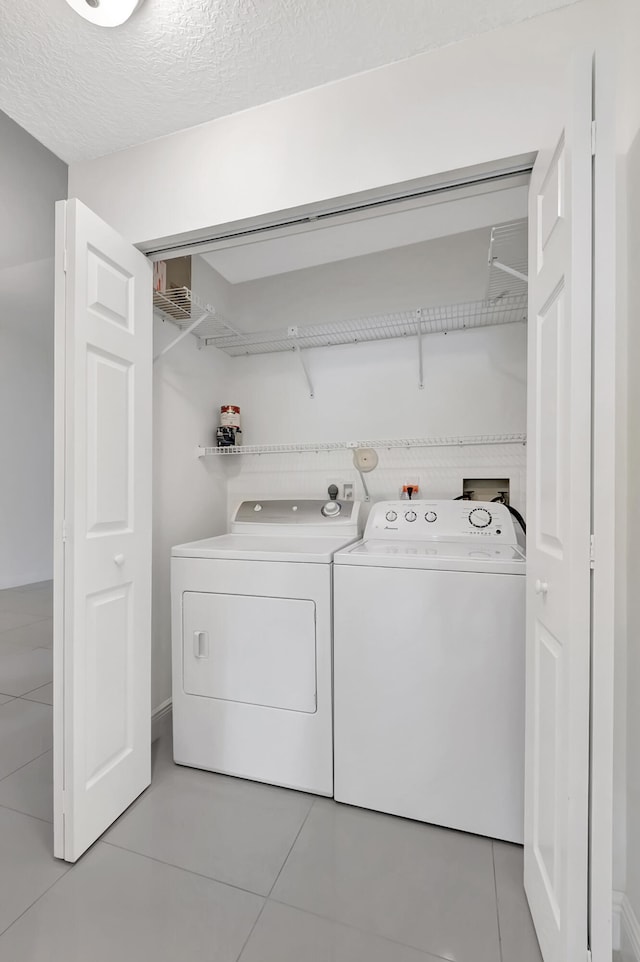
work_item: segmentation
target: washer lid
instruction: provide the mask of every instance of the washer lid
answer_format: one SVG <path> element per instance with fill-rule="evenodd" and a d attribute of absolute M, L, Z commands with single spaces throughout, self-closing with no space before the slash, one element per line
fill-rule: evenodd
<path fill-rule="evenodd" d="M 347 537 L 334 538 L 328 537 L 281 537 L 246 534 L 228 534 L 172 547 L 172 557 L 235 560 L 286 562 L 331 564 L 335 552 L 349 544 L 354 539 Z"/>
<path fill-rule="evenodd" d="M 524 574 L 526 563 L 523 551 L 514 545 L 454 542 L 437 542 L 365 540 L 343 549 L 334 558 L 335 564 L 395 568 L 404 568 L 511 574 Z"/>

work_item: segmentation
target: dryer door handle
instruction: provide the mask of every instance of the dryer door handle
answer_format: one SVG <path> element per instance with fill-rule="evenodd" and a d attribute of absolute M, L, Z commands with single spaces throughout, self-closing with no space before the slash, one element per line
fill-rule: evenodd
<path fill-rule="evenodd" d="M 208 632 L 200 630 L 193 631 L 193 637 L 194 657 L 200 659 L 207 658 L 209 653 L 208 636 Z"/>

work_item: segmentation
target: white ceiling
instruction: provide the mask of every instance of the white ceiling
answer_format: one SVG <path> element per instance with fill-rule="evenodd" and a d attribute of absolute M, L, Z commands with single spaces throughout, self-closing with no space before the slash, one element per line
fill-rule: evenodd
<path fill-rule="evenodd" d="M 113 29 L 98 28 L 83 20 L 62 0 L 0 0 L 0 108 L 67 162 L 89 159 L 290 94 L 568 5 L 576 0 L 290 0 L 148 0 L 126 25 Z"/>
<path fill-rule="evenodd" d="M 258 235 L 202 255 L 205 261 L 228 281 L 234 284 L 392 249 L 516 220 L 527 216 L 528 192 L 528 177 L 524 175 L 517 180 L 517 186 L 507 186 L 510 182 L 485 188 L 483 193 L 467 187 L 455 193 L 455 199 L 441 197 L 434 199 L 391 204 L 367 214 L 353 215 L 341 223 L 326 222 L 282 231 L 280 236 Z"/>

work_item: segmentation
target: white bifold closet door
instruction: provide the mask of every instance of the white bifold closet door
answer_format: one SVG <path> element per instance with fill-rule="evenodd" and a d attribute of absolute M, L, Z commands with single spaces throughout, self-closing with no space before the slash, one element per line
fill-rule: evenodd
<path fill-rule="evenodd" d="M 545 962 L 583 962 L 587 958 L 590 642 L 591 376 L 592 366 L 592 64 L 590 59 L 575 69 L 572 102 L 566 106 L 566 125 L 555 142 L 539 152 L 532 176 L 529 210 L 529 364 L 528 483 L 525 846 L 525 886 Z"/>
<path fill-rule="evenodd" d="M 150 732 L 152 408 L 152 271 L 150 261 L 77 200 L 58 203 L 56 213 L 54 649 L 54 855 L 74 862 L 150 783 Z"/>

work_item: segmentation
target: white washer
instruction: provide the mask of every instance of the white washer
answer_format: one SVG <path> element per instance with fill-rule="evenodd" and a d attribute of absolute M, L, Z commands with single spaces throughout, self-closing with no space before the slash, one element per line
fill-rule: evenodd
<path fill-rule="evenodd" d="M 525 651 L 525 557 L 507 508 L 500 504 L 462 501 L 400 501 L 375 504 L 367 523 L 364 540 L 339 552 L 334 558 L 334 650 L 335 798 L 339 801 L 521 844 L 523 840 Z"/>
<path fill-rule="evenodd" d="M 333 795 L 332 718 L 332 562 L 334 553 L 360 536 L 358 502 L 266 500 L 242 502 L 235 513 L 229 534 L 174 547 L 171 560 L 174 758 L 177 763 L 325 795 Z"/>

